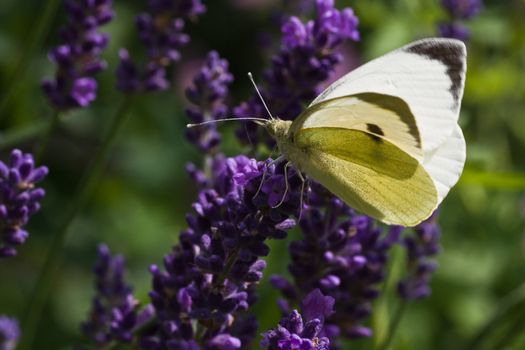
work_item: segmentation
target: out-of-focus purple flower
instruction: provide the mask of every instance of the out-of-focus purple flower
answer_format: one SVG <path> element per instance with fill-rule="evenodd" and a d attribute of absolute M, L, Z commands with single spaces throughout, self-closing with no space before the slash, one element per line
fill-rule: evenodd
<path fill-rule="evenodd" d="M 0 350 L 14 350 L 18 342 L 20 335 L 20 331 L 18 321 L 15 319 L 0 315 Z"/>
<path fill-rule="evenodd" d="M 132 289 L 124 280 L 124 259 L 121 255 L 113 256 L 106 245 L 102 244 L 98 246 L 98 260 L 94 270 L 96 277 L 96 282 L 95 284 L 97 293 L 92 302 L 92 308 L 88 320 L 82 324 L 82 331 L 89 338 L 91 342 L 97 346 L 103 346 L 113 341 L 128 343 L 132 341 L 134 330 L 149 321 L 153 314 L 153 309 L 151 305 L 146 306 L 142 311 L 138 311 L 138 301 L 133 298 Z"/>
<path fill-rule="evenodd" d="M 438 24 L 438 31 L 441 36 L 458 39 L 464 41 L 469 40 L 470 33 L 468 29 L 463 25 L 462 21 L 471 19 L 478 14 L 482 7 L 482 0 L 441 0 L 441 6 L 445 9 L 449 16 L 449 20 L 446 22 L 442 22 Z"/>
<path fill-rule="evenodd" d="M 451 22 L 446 23 L 440 23 L 438 26 L 438 31 L 440 36 L 447 38 L 454 38 L 459 40 L 466 41 L 470 37 L 470 33 L 468 29 L 463 25 L 459 23 Z"/>
<path fill-rule="evenodd" d="M 264 348 L 271 350 L 291 350 L 295 349 L 304 350 L 328 350 L 330 343 L 329 338 L 322 336 L 322 332 L 325 320 L 333 312 L 334 300 L 332 297 L 323 295 L 319 289 L 315 289 L 305 297 L 301 305 L 301 313 L 294 309 L 289 315 L 282 318 L 276 328 L 263 333 L 263 338 L 260 345 Z"/>
<path fill-rule="evenodd" d="M 225 102 L 228 92 L 228 87 L 233 80 L 233 76 L 229 73 L 227 61 L 220 58 L 217 52 L 213 51 L 208 54 L 206 62 L 194 79 L 191 87 L 186 90 L 187 97 L 194 106 L 186 109 L 187 116 L 192 123 L 199 123 L 218 119 L 224 117 L 228 111 Z M 217 131 L 215 123 L 192 128 L 186 129 L 186 138 L 201 151 L 207 153 L 214 153 L 220 142 L 220 136 Z"/>
<path fill-rule="evenodd" d="M 441 0 L 441 3 L 444 9 L 448 12 L 451 17 L 461 19 L 469 19 L 473 17 L 478 14 L 481 9 L 482 5 L 481 0 Z"/>
<path fill-rule="evenodd" d="M 299 223 L 303 233 L 303 238 L 290 244 L 289 249 L 292 261 L 288 268 L 293 278 L 292 283 L 279 276 L 271 276 L 271 282 L 274 287 L 280 290 L 289 303 L 297 303 L 307 291 L 318 289 L 335 299 L 335 313 L 326 320 L 324 334 L 330 338 L 340 335 L 350 338 L 357 338 L 371 335 L 371 330 L 362 326 L 361 322 L 371 314 L 371 303 L 379 294 L 378 285 L 384 278 L 384 271 L 389 247 L 399 239 L 400 227 L 393 227 L 385 234 L 376 226 L 371 218 L 356 214 L 339 199 L 330 195 L 319 185 L 313 185 L 308 197 L 310 202 L 303 211 L 302 218 Z"/>
<path fill-rule="evenodd" d="M 180 233 L 179 242 L 164 260 L 164 270 L 154 265 L 150 270 L 153 275 L 153 287 L 150 296 L 156 311 L 157 327 L 155 332 L 143 338 L 142 346 L 147 349 L 170 348 L 171 344 L 176 348 L 194 348 L 195 343 L 205 344 L 204 349 L 247 349 L 255 334 L 256 328 L 254 318 L 245 318 L 244 313 L 255 301 L 254 287 L 260 280 L 267 264 L 260 258 L 268 254 L 269 248 L 265 243 L 267 239 L 283 239 L 287 230 L 295 224 L 291 217 L 299 214 L 300 181 L 289 171 L 290 198 L 278 208 L 272 208 L 268 195 L 263 190 L 259 190 L 264 172 L 266 181 L 278 176 L 284 188 L 283 166 L 270 165 L 242 156 L 227 158 L 217 155 L 212 160 L 210 167 L 211 178 L 205 178 L 196 169 L 191 173 L 198 178 L 203 187 L 199 192 L 197 201 L 192 205 L 194 212 L 187 215 L 188 229 Z"/>
<path fill-rule="evenodd" d="M 316 0 L 316 18 L 305 23 L 296 17 L 290 17 L 282 26 L 282 43 L 280 51 L 272 58 L 272 67 L 264 72 L 263 77 L 264 81 L 261 92 L 272 112 L 282 119 L 291 120 L 298 116 L 302 110 L 303 104 L 310 101 L 318 94 L 319 84 L 327 79 L 333 72 L 336 66 L 343 58 L 336 50 L 343 41 L 349 39 L 354 41 L 359 39 L 357 28 L 358 20 L 351 9 L 337 10 L 334 6 L 333 0 Z M 255 93 L 249 100 L 241 104 L 234 109 L 234 115 L 238 117 L 265 117 L 266 113 L 257 95 Z M 258 142 L 260 136 L 255 125 L 243 123 L 243 127 L 239 128 L 237 135 L 243 142 L 254 144 Z M 264 140 L 269 141 L 266 135 Z"/>
<path fill-rule="evenodd" d="M 432 272 L 436 269 L 437 265 L 432 259 L 440 250 L 439 242 L 440 230 L 436 221 L 438 213 L 434 213 L 431 217 L 414 228 L 412 233 L 406 236 L 403 241 L 407 254 L 407 271 L 406 275 L 398 284 L 398 293 L 400 297 L 406 300 L 411 300 L 423 298 L 431 294 L 429 284 Z"/>
<path fill-rule="evenodd" d="M 108 35 L 97 31 L 99 26 L 106 24 L 113 18 L 112 0 L 67 0 L 64 4 L 65 10 L 68 16 L 68 22 L 60 31 L 63 42 L 49 53 L 49 59 L 57 65 L 57 73 L 53 79 L 47 79 L 42 82 L 42 87 L 50 102 L 55 108 L 60 110 L 87 106 L 96 99 L 97 81 L 90 76 L 107 67 L 106 62 L 99 57 L 107 45 L 109 40 Z"/>
<path fill-rule="evenodd" d="M 180 59 L 180 49 L 188 43 L 190 39 L 183 31 L 186 19 L 193 19 L 205 12 L 205 7 L 200 0 L 149 0 L 148 5 L 148 12 L 139 14 L 136 18 L 136 25 L 140 39 L 146 50 L 147 61 L 145 65 L 140 67 L 133 63 L 127 50 L 121 49 L 119 54 L 120 62 L 116 71 L 118 89 L 125 92 L 146 91 L 160 91 L 168 89 L 170 84 L 166 77 L 166 69 Z"/>
<path fill-rule="evenodd" d="M 17 252 L 15 247 L 25 242 L 28 236 L 28 232 L 23 229 L 30 217 L 40 209 L 40 200 L 45 196 L 45 191 L 41 188 L 35 187 L 35 183 L 40 181 L 47 175 L 48 171 L 46 166 L 35 167 L 33 157 L 30 153 L 25 154 L 15 148 L 11 153 L 9 162 L 5 163 L 0 160 L 0 258 L 14 256 Z"/>

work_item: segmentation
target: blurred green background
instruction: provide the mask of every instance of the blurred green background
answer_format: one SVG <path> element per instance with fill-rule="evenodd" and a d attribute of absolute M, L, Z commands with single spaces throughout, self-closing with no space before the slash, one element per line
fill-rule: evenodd
<path fill-rule="evenodd" d="M 410 304 L 396 338 L 393 349 L 465 349 L 487 321 L 510 301 L 518 300 L 504 317 L 492 326 L 482 349 L 525 349 L 525 327 L 513 328 L 525 322 L 525 292 L 518 290 L 525 280 L 524 205 L 525 168 L 525 0 L 485 0 L 481 13 L 467 24 L 472 34 L 468 47 L 467 82 L 460 121 L 467 141 L 468 155 L 464 174 L 443 205 L 440 218 L 443 250 L 438 259 L 439 267 L 432 281 L 432 297 Z M 230 68 L 236 79 L 232 87 L 232 104 L 253 93 L 245 75 L 249 70 L 259 77 L 279 42 L 279 28 L 270 18 L 283 9 L 280 1 L 207 0 L 207 14 L 186 28 L 193 41 L 183 51 L 183 58 L 173 71 L 171 91 L 144 95 L 137 99 L 112 153 L 107 169 L 87 205 L 77 218 L 68 237 L 65 259 L 38 333 L 36 349 L 61 349 L 80 342 L 79 325 L 86 315 L 93 292 L 91 271 L 97 243 L 106 242 L 112 251 L 126 255 L 129 281 L 134 285 L 136 297 L 147 303 L 150 283 L 149 264 L 162 262 L 162 257 L 177 240 L 178 232 L 185 226 L 184 213 L 189 211 L 196 189 L 186 175 L 184 165 L 189 161 L 200 162 L 200 154 L 187 143 L 182 135 L 186 123 L 184 91 L 209 49 L 215 49 L 230 62 Z M 102 54 L 111 67 L 98 75 L 99 97 L 88 109 L 71 111 L 54 135 L 43 161 L 52 171 L 43 184 L 47 192 L 42 211 L 29 224 L 30 240 L 19 249 L 19 257 L 0 261 L 0 313 L 22 318 L 56 224 L 70 204 L 75 185 L 123 96 L 115 90 L 114 70 L 118 48 L 123 47 L 140 56 L 141 49 L 134 26 L 134 16 L 145 9 L 145 1 L 115 1 L 116 19 L 103 29 L 111 35 L 110 47 Z M 362 62 L 416 39 L 436 35 L 436 23 L 447 18 L 437 0 L 336 0 L 339 8 L 352 6 L 360 20 L 361 42 L 349 45 L 348 50 Z M 39 88 L 41 77 L 53 75 L 54 67 L 47 59 L 47 50 L 58 43 L 58 28 L 65 22 L 64 14 L 59 7 L 42 45 L 38 46 L 18 80 L 16 93 L 0 116 L 0 144 L 16 131 L 46 121 L 52 113 Z M 0 5 L 0 92 L 4 95 L 9 77 L 24 48 L 35 34 L 35 23 L 49 0 L 1 0 Z M 255 309 L 263 330 L 275 325 L 279 315 L 274 303 L 277 293 L 268 287 L 267 275 L 286 270 L 286 243 L 273 241 L 266 276 L 259 291 L 261 298 Z M 372 322 L 381 335 L 396 303 L 391 289 L 388 297 L 378 301 Z M 233 155 L 243 152 L 233 135 L 235 125 L 225 125 L 221 127 L 226 154 Z M 11 145 L 30 151 L 36 140 L 26 139 Z M 347 349 L 370 349 L 371 340 L 352 343 Z M 269 47 L 262 47 L 262 36 L 272 39 Z M 4 144 L 1 153 L 4 160 L 11 149 Z M 395 278 L 401 267 L 397 264 L 392 270 Z"/>

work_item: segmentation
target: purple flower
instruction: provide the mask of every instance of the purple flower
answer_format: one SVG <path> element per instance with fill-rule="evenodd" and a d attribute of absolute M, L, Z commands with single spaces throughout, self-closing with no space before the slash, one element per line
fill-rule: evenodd
<path fill-rule="evenodd" d="M 50 60 L 57 65 L 57 73 L 53 79 L 47 79 L 42 82 L 42 87 L 50 102 L 55 108 L 60 110 L 81 107 L 86 107 L 96 98 L 97 82 L 90 76 L 106 68 L 106 62 L 98 57 L 108 44 L 109 38 L 106 34 L 97 32 L 98 27 L 107 23 L 113 18 L 112 5 L 112 0 L 68 0 L 63 4 L 68 17 L 68 22 L 61 30 L 62 43 L 51 51 L 49 55 Z"/>
<path fill-rule="evenodd" d="M 15 247 L 25 242 L 28 236 L 28 232 L 23 229 L 30 217 L 40 209 L 40 200 L 45 196 L 45 191 L 41 188 L 35 187 L 35 183 L 39 182 L 47 175 L 48 171 L 47 166 L 35 167 L 32 154 L 25 154 L 16 149 L 11 152 L 9 163 L 0 162 L 0 258 L 13 256 L 17 253 Z"/>
<path fill-rule="evenodd" d="M 180 234 L 179 243 L 164 259 L 164 270 L 154 265 L 150 269 L 153 276 L 153 288 L 150 295 L 157 317 L 156 331 L 143 338 L 143 347 L 149 349 L 163 348 L 173 344 L 190 348 L 196 343 L 205 344 L 205 349 L 246 349 L 255 335 L 256 326 L 254 318 L 246 318 L 245 312 L 255 301 L 254 287 L 261 280 L 266 264 L 261 258 L 268 254 L 269 248 L 264 241 L 271 238 L 281 239 L 287 236 L 285 231 L 294 225 L 290 217 L 299 214 L 299 181 L 291 173 L 289 179 L 291 197 L 279 207 L 272 209 L 268 195 L 259 189 L 264 173 L 265 181 L 278 177 L 284 188 L 283 166 L 270 165 L 242 156 L 231 158 L 215 156 L 209 165 L 212 178 L 205 178 L 193 168 L 192 174 L 198 178 L 202 186 L 193 205 L 193 212 L 187 215 L 188 228 Z M 194 327 L 199 324 L 200 332 Z"/>
<path fill-rule="evenodd" d="M 337 335 L 353 338 L 371 335 L 371 331 L 360 324 L 371 314 L 371 303 L 379 294 L 378 285 L 384 278 L 384 271 L 389 249 L 398 239 L 400 227 L 393 227 L 384 235 L 369 217 L 358 215 L 340 200 L 332 196 L 318 185 L 314 185 L 308 195 L 309 203 L 303 211 L 300 225 L 303 235 L 303 239 L 290 243 L 289 250 L 292 261 L 288 268 L 293 278 L 293 283 L 279 276 L 272 276 L 271 281 L 273 286 L 280 290 L 289 303 L 297 303 L 307 291 L 317 289 L 334 298 L 336 312 L 326 320 L 326 335 L 330 338 Z"/>
<path fill-rule="evenodd" d="M 271 350 L 290 350 L 294 349 L 303 350 L 329 350 L 330 340 L 326 336 L 321 336 L 325 319 L 333 312 L 334 299 L 329 296 L 324 296 L 318 288 L 307 295 L 301 304 L 302 315 L 295 309 L 288 315 L 282 318 L 276 328 L 263 333 L 263 339 L 261 342 L 261 347 Z"/>
<path fill-rule="evenodd" d="M 205 12 L 205 7 L 200 0 L 148 0 L 148 12 L 140 14 L 136 17 L 136 25 L 140 40 L 146 49 L 147 61 L 143 68 L 133 63 L 127 50 L 121 49 L 119 54 L 120 62 L 116 71 L 118 89 L 125 92 L 146 91 L 160 91 L 168 89 L 170 84 L 166 77 L 166 69 L 180 59 L 180 49 L 188 43 L 190 39 L 183 31 L 186 19 L 192 19 Z"/>
<path fill-rule="evenodd" d="M 432 259 L 440 250 L 439 242 L 440 234 L 439 226 L 436 221 L 438 216 L 436 211 L 431 217 L 414 228 L 412 233 L 406 236 L 402 241 L 407 253 L 407 263 L 406 261 L 407 272 L 404 278 L 399 282 L 397 287 L 399 296 L 406 300 L 412 300 L 427 297 L 431 292 L 429 284 L 432 273 L 438 266 Z"/>
<path fill-rule="evenodd" d="M 98 247 L 98 260 L 94 270 L 96 277 L 96 284 L 97 295 L 93 298 L 92 307 L 88 320 L 82 324 L 82 331 L 91 341 L 95 345 L 102 346 L 114 341 L 128 343 L 132 341 L 134 330 L 150 320 L 153 314 L 153 309 L 150 304 L 144 308 L 140 313 L 138 310 L 138 301 L 134 299 L 131 287 L 124 282 L 124 258 L 121 256 L 112 256 L 107 246 L 101 244 Z"/>
<path fill-rule="evenodd" d="M 481 0 L 441 0 L 441 3 L 444 9 L 448 12 L 451 17 L 461 19 L 469 19 L 473 17 L 478 14 L 481 9 L 482 5 Z"/>
<path fill-rule="evenodd" d="M 218 119 L 224 117 L 227 112 L 227 107 L 225 101 L 228 94 L 228 87 L 233 80 L 233 76 L 228 72 L 228 62 L 220 58 L 217 52 L 213 51 L 208 54 L 206 62 L 194 79 L 191 87 L 186 90 L 186 94 L 189 100 L 194 106 L 187 108 L 186 112 L 188 117 L 192 123 L 199 123 Z M 216 124 L 211 124 L 187 129 L 186 134 L 187 139 L 204 153 L 214 153 L 220 142 L 220 137 L 216 129 Z"/>
<path fill-rule="evenodd" d="M 466 27 L 459 23 L 453 22 L 444 23 L 446 22 L 438 24 L 438 31 L 440 36 L 448 38 L 452 38 L 464 41 L 468 40 L 470 36 L 470 32 Z"/>
<path fill-rule="evenodd" d="M 482 0 L 441 0 L 441 5 L 447 12 L 449 16 L 449 21 L 438 23 L 438 31 L 441 36 L 458 39 L 464 41 L 468 40 L 470 35 L 469 30 L 460 21 L 471 19 L 478 14 L 482 7 Z"/>
<path fill-rule="evenodd" d="M 14 350 L 18 342 L 20 335 L 20 331 L 17 319 L 15 319 L 0 315 L 0 350 Z"/>
<path fill-rule="evenodd" d="M 291 120 L 298 116 L 302 110 L 303 104 L 312 100 L 318 93 L 320 83 L 326 80 L 334 71 L 336 65 L 341 61 L 343 57 L 335 51 L 346 39 L 359 40 L 359 34 L 357 28 L 358 20 L 351 9 L 347 8 L 341 11 L 336 9 L 332 0 L 316 0 L 316 18 L 305 23 L 296 17 L 291 17 L 281 26 L 282 36 L 282 43 L 280 51 L 272 58 L 272 67 L 264 72 L 263 76 L 264 82 L 261 92 L 272 112 L 282 119 Z M 234 109 L 234 115 L 238 117 L 264 117 L 266 113 L 257 95 L 254 94 L 249 100 L 241 104 Z M 244 123 L 243 127 L 238 129 L 237 136 L 245 143 L 256 144 L 261 136 L 257 132 L 257 125 Z M 272 143 L 264 133 L 263 140 Z"/>

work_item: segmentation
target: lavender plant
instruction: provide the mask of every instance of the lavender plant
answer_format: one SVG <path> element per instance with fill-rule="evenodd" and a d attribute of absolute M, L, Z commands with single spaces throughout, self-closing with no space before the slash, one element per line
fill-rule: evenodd
<path fill-rule="evenodd" d="M 139 66 L 132 61 L 129 52 L 125 49 L 121 49 L 119 53 L 120 62 L 117 68 L 117 88 L 123 92 L 152 91 L 166 90 L 170 84 L 166 77 L 166 71 L 172 64 L 180 59 L 180 49 L 190 41 L 189 36 L 183 32 L 185 21 L 195 18 L 205 12 L 205 7 L 200 0 L 148 0 L 148 12 L 142 13 L 136 17 L 136 25 L 140 40 L 145 48 L 147 59 L 143 67 Z"/>
<path fill-rule="evenodd" d="M 20 335 L 20 331 L 19 326 L 17 320 L 0 314 L 0 350 L 13 350 L 16 348 Z"/>
<path fill-rule="evenodd" d="M 442 0 L 441 5 L 447 13 L 449 17 L 448 21 L 440 23 L 438 26 L 438 30 L 441 36 L 446 37 L 454 38 L 465 41 L 469 38 L 470 34 L 468 29 L 461 23 L 463 21 L 471 19 L 478 14 L 482 7 L 482 0 Z"/>
<path fill-rule="evenodd" d="M 406 300 L 411 300 L 424 298 L 430 294 L 429 282 L 432 272 L 437 268 L 437 264 L 431 259 L 440 251 L 439 242 L 440 230 L 436 220 L 438 216 L 437 211 L 430 218 L 413 229 L 413 233 L 406 236 L 403 240 L 403 245 L 405 246 L 407 254 L 406 265 L 406 276 L 399 282 L 397 287 L 399 296 Z"/>
<path fill-rule="evenodd" d="M 35 167 L 33 156 L 28 153 L 24 154 L 19 150 L 15 149 L 11 153 L 9 162 L 5 163 L 0 160 L 0 258 L 14 256 L 17 252 L 16 247 L 24 243 L 29 234 L 24 228 L 32 215 L 39 211 L 40 207 L 40 200 L 45 196 L 45 190 L 34 185 L 43 179 L 47 174 L 48 170 L 46 166 Z"/>
<path fill-rule="evenodd" d="M 206 63 L 194 79 L 193 86 L 186 90 L 187 99 L 195 106 L 185 109 L 189 120 L 193 123 L 200 123 L 215 120 L 222 118 L 226 115 L 228 110 L 225 100 L 228 94 L 228 87 L 233 80 L 233 75 L 228 72 L 228 62 L 220 58 L 217 52 L 212 51 L 208 55 Z M 187 140 L 198 148 L 201 152 L 214 154 L 220 142 L 220 137 L 214 124 L 208 124 L 198 128 L 187 128 L 186 133 Z"/>
<path fill-rule="evenodd" d="M 80 107 L 86 107 L 96 98 L 97 82 L 92 76 L 96 73 L 106 68 L 106 62 L 99 57 L 101 53 L 107 46 L 109 39 L 108 35 L 97 31 L 99 27 L 109 22 L 113 17 L 112 0 L 66 0 L 63 5 L 68 17 L 68 23 L 59 31 L 63 42 L 49 53 L 49 59 L 57 65 L 57 71 L 54 79 L 47 79 L 42 82 L 42 87 L 50 103 L 58 110 L 63 110 Z"/>
<path fill-rule="evenodd" d="M 124 281 L 124 259 L 122 255 L 112 256 L 109 248 L 102 244 L 98 246 L 98 260 L 94 270 L 96 278 L 95 284 L 97 293 L 92 302 L 92 306 L 88 320 L 82 324 L 82 330 L 91 343 L 98 347 L 106 346 L 114 341 L 125 343 L 130 343 L 133 339 L 133 334 L 134 330 L 140 327 L 151 318 L 153 311 L 151 305 L 146 306 L 143 310 L 139 312 L 139 302 L 132 296 L 132 288 Z"/>

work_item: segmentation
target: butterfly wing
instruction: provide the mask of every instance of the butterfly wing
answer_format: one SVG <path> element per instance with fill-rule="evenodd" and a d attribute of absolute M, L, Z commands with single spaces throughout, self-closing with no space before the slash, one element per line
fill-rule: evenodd
<path fill-rule="evenodd" d="M 333 127 L 302 128 L 294 135 L 294 144 L 304 152 L 304 158 L 290 160 L 312 178 L 320 183 L 355 209 L 389 224 L 396 224 L 406 226 L 413 226 L 430 216 L 437 206 L 438 200 L 438 193 L 432 179 L 418 160 L 386 139 L 376 137 L 376 135 L 359 130 Z"/>
<path fill-rule="evenodd" d="M 326 100 L 306 109 L 292 124 L 290 131 L 292 136 L 302 129 L 325 127 L 333 127 L 364 131 L 373 135 L 378 138 L 386 139 L 418 160 L 423 161 L 423 154 L 420 136 L 414 116 L 406 102 L 398 97 L 374 93 L 363 93 Z"/>
<path fill-rule="evenodd" d="M 432 151 L 425 154 L 422 164 L 425 169 L 432 179 L 436 187 L 438 194 L 438 205 L 449 192 L 449 191 L 457 182 L 463 170 L 466 158 L 466 144 L 460 127 L 456 124 L 451 135 L 437 148 Z"/>
<path fill-rule="evenodd" d="M 423 152 L 434 150 L 449 138 L 457 123 L 464 85 L 466 68 L 466 50 L 464 44 L 459 40 L 440 38 L 431 38 L 417 41 L 371 61 L 347 74 L 332 84 L 313 101 L 309 108 L 313 108 L 317 104 L 340 97 L 370 92 L 397 97 L 406 102 L 414 116 L 420 134 Z"/>

